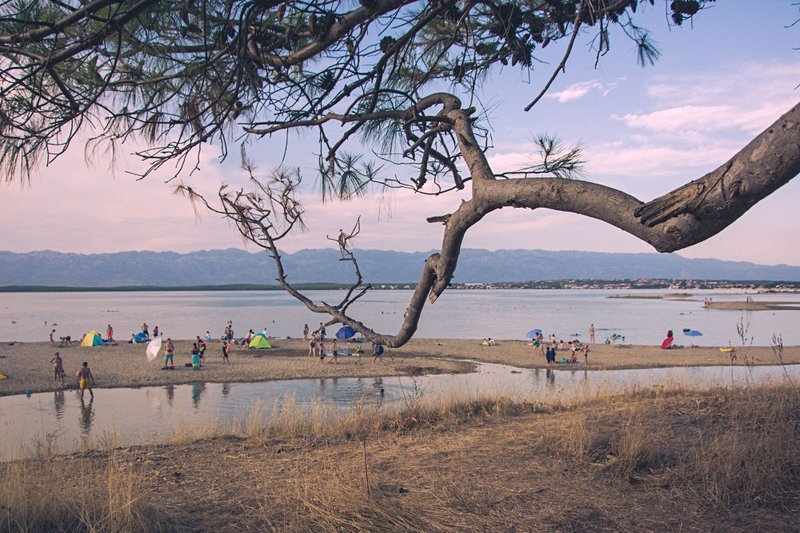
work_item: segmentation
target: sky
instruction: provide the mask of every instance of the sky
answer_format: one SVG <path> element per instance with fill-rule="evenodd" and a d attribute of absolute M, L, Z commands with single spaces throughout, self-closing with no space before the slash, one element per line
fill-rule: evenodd
<path fill-rule="evenodd" d="M 619 188 L 646 202 L 717 168 L 800 99 L 800 25 L 792 26 L 800 11 L 792 0 L 761 0 L 756 10 L 752 2 L 721 0 L 682 27 L 669 27 L 662 2 L 646 11 L 640 24 L 651 30 L 662 55 L 654 66 L 639 67 L 634 45 L 618 33 L 612 36 L 612 50 L 596 63 L 587 35 L 579 39 L 564 73 L 555 81 L 547 96 L 526 114 L 522 108 L 538 94 L 564 50 L 551 45 L 532 76 L 510 67 L 497 74 L 480 94 L 481 101 L 490 108 L 493 146 L 488 155 L 495 171 L 511 170 L 535 161 L 533 139 L 540 133 L 554 134 L 567 144 L 581 144 L 586 162 L 583 179 Z M 243 242 L 231 224 L 207 213 L 197 213 L 185 198 L 172 194 L 175 184 L 157 176 L 138 181 L 127 171 L 139 169 L 133 156 L 113 159 L 107 154 L 95 154 L 87 165 L 83 146 L 77 143 L 63 156 L 35 173 L 29 182 L 0 183 L 3 208 L 0 212 L 0 250 L 16 252 L 51 250 L 89 254 L 137 250 L 185 252 L 235 247 L 254 251 L 258 249 Z M 348 203 L 321 203 L 306 139 L 300 139 L 289 147 L 287 162 L 302 166 L 307 188 L 302 194 L 309 231 L 293 235 L 279 245 L 285 252 L 335 246 L 325 237 L 350 228 L 361 215 L 361 232 L 354 244 L 355 248 L 426 252 L 441 246 L 442 226 L 427 223 L 425 218 L 451 212 L 461 200 L 456 194 L 435 198 L 404 192 L 374 192 Z M 572 214 L 546 210 L 505 209 L 490 215 L 469 231 L 464 241 L 465 248 L 572 250 L 608 252 L 655 252 L 649 245 L 605 223 Z M 794 209 L 800 204 L 800 179 L 795 179 L 768 197 L 716 237 L 678 252 L 681 256 L 800 266 L 800 229 Z M 236 152 L 221 166 L 213 147 L 203 152 L 199 171 L 182 179 L 202 191 L 213 194 L 219 183 L 241 180 Z M 267 173 L 277 161 L 269 155 L 280 151 L 282 140 L 279 147 L 255 145 L 251 150 L 260 171 Z"/>

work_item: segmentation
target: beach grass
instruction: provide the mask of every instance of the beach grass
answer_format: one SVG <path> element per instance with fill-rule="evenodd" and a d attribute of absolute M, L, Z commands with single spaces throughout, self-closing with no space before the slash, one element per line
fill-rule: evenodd
<path fill-rule="evenodd" d="M 301 405 L 290 400 L 250 411 L 225 428 L 213 423 L 204 431 L 174 432 L 169 444 L 117 449 L 113 435 L 103 438 L 105 447 L 66 456 L 57 454 L 57 441 L 37 447 L 37 458 L 0 464 L 0 531 L 148 531 L 240 527 L 247 530 L 309 531 L 506 530 L 512 526 L 528 529 L 655 529 L 656 519 L 666 528 L 723 529 L 735 522 L 740 528 L 757 519 L 771 528 L 793 523 L 800 506 L 800 391 L 790 380 L 780 383 L 698 391 L 680 385 L 633 391 L 597 391 L 546 403 L 507 395 L 433 398 L 411 394 L 395 410 L 360 404 L 346 412 L 323 404 Z M 582 507 L 566 516 L 556 503 L 579 499 Z"/>

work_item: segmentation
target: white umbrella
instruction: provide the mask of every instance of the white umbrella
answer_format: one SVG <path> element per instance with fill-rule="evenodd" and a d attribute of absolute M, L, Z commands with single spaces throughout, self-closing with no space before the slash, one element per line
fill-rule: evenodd
<path fill-rule="evenodd" d="M 161 348 L 162 344 L 162 338 L 163 337 L 159 336 L 150 341 L 147 346 L 146 351 L 146 356 L 149 362 L 151 362 L 156 359 Z"/>

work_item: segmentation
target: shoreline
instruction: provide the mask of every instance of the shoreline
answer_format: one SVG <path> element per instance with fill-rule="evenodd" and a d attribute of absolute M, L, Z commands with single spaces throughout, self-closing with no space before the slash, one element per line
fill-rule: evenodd
<path fill-rule="evenodd" d="M 95 388 L 132 388 L 203 382 L 215 383 L 351 377 L 370 377 L 472 372 L 476 366 L 470 361 L 500 364 L 521 368 L 546 368 L 545 358 L 524 340 L 499 340 L 496 346 L 483 346 L 478 339 L 413 339 L 402 348 L 388 349 L 378 362 L 374 363 L 367 347 L 360 361 L 353 357 L 340 357 L 337 365 L 308 356 L 304 339 L 272 339 L 274 348 L 266 350 L 250 350 L 236 345 L 230 355 L 230 364 L 223 364 L 218 340 L 209 342 L 204 369 L 196 371 L 184 366 L 190 360 L 191 340 L 175 340 L 175 370 L 160 370 L 163 361 L 160 356 L 150 364 L 145 357 L 146 344 L 122 344 L 87 348 L 76 345 L 61 348 L 45 342 L 21 343 L 0 346 L 0 372 L 9 377 L 0 381 L 0 396 L 77 389 L 77 382 L 74 376 L 83 361 L 87 361 L 96 378 Z M 587 364 L 556 364 L 555 370 L 612 370 L 703 366 L 800 364 L 800 346 L 783 347 L 782 360 L 773 348 L 764 346 L 736 347 L 735 358 L 716 347 L 700 347 L 663 350 L 656 346 L 592 344 Z M 50 359 L 57 350 L 64 360 L 65 384 L 54 382 Z M 340 347 L 356 347 L 350 343 L 339 343 Z M 558 352 L 559 359 L 568 352 Z"/>

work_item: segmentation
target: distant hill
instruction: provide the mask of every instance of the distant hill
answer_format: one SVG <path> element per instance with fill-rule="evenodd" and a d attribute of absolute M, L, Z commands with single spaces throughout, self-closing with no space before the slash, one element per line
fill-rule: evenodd
<path fill-rule="evenodd" d="M 24 253 L 0 252 L 0 285 L 41 285 L 87 287 L 146 285 L 173 286 L 247 284 L 275 284 L 275 268 L 267 254 L 228 249 L 192 252 L 185 254 L 166 252 L 126 252 L 88 255 L 47 251 Z M 675 254 L 640 253 L 629 254 L 567 251 L 517 250 L 491 251 L 468 248 L 462 252 L 454 282 L 477 283 L 573 279 L 633 279 L 637 278 L 800 281 L 800 267 L 783 265 L 769 266 L 711 259 L 687 259 Z M 339 251 L 331 249 L 313 249 L 282 255 L 292 283 L 349 283 L 353 278 L 349 263 L 340 261 Z M 423 265 L 430 252 L 404 252 L 369 250 L 358 250 L 357 255 L 365 280 L 372 283 L 396 283 L 417 282 Z"/>

